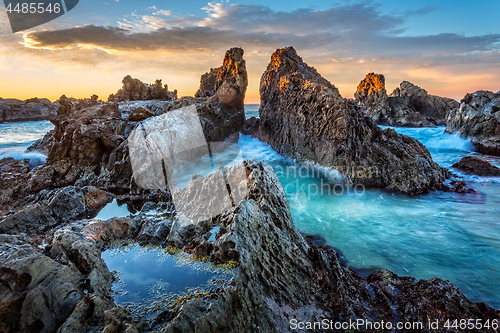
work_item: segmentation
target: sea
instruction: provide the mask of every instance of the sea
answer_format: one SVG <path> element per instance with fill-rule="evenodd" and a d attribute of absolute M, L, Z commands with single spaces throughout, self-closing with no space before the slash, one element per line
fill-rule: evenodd
<path fill-rule="evenodd" d="M 468 298 L 478 302 L 484 302 L 495 308 L 500 308 L 500 213 L 500 177 L 482 177 L 464 174 L 451 166 L 465 156 L 474 155 L 485 159 L 500 167 L 500 158 L 483 155 L 475 152 L 470 140 L 464 139 L 455 134 L 446 134 L 443 127 L 429 128 L 395 128 L 396 132 L 416 138 L 428 148 L 436 162 L 449 170 L 475 190 L 476 194 L 463 194 L 435 191 L 427 194 L 411 196 L 388 192 L 382 189 L 345 189 L 327 193 L 317 190 L 322 182 L 329 181 L 337 174 L 335 170 L 306 168 L 274 151 L 269 145 L 249 136 L 241 135 L 238 144 L 241 153 L 236 157 L 231 153 L 219 156 L 225 166 L 234 164 L 244 159 L 251 159 L 270 162 L 285 190 L 295 225 L 301 232 L 322 237 L 329 245 L 338 250 L 348 266 L 365 273 L 372 270 L 387 269 L 399 275 L 412 276 L 418 279 L 428 279 L 437 277 L 454 282 Z M 49 121 L 10 123 L 0 124 L 0 157 L 29 158 L 33 168 L 45 162 L 45 156 L 35 152 L 26 152 L 26 148 L 54 127 Z M 246 117 L 257 116 L 259 105 L 245 105 Z M 206 174 L 207 170 L 198 170 L 194 164 L 189 172 Z"/>

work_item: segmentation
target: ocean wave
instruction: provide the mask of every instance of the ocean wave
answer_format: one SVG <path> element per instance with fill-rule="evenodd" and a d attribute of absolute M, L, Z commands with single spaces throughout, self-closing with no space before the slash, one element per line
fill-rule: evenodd
<path fill-rule="evenodd" d="M 45 163 L 47 158 L 44 154 L 37 152 L 27 152 L 13 151 L 9 151 L 1 154 L 0 153 L 0 158 L 4 158 L 11 157 L 17 160 L 29 159 L 30 160 L 29 165 L 30 168 L 34 168 Z"/>

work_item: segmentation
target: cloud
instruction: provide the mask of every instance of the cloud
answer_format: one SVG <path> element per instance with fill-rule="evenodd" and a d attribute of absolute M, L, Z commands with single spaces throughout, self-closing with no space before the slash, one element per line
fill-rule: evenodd
<path fill-rule="evenodd" d="M 492 34 L 480 36 L 466 36 L 450 33 L 426 36 L 402 36 L 405 15 L 410 16 L 425 15 L 435 10 L 435 7 L 424 7 L 420 9 L 392 15 L 380 13 L 377 4 L 365 2 L 336 5 L 324 10 L 318 10 L 310 8 L 297 9 L 289 12 L 273 10 L 267 6 L 234 4 L 210 3 L 204 8 L 208 17 L 181 17 L 154 7 L 153 14 L 162 13 L 164 15 L 136 15 L 135 19 L 121 21 L 117 27 L 89 25 L 58 30 L 32 32 L 24 35 L 24 43 L 27 47 L 53 49 L 51 50 L 83 47 L 93 47 L 111 52 L 129 52 L 149 50 L 163 50 L 175 52 L 211 52 L 238 45 L 262 51 L 291 44 L 300 49 L 318 49 L 318 52 L 330 52 L 334 58 L 377 56 L 411 56 L 415 58 L 468 54 L 499 49 L 500 34 Z"/>
<path fill-rule="evenodd" d="M 194 91 L 200 75 L 211 67 L 219 66 L 224 51 L 237 45 L 244 48 L 250 75 L 249 91 L 258 90 L 258 81 L 268 62 L 272 52 L 277 48 L 293 45 L 306 62 L 314 66 L 328 79 L 338 86 L 345 96 L 350 96 L 358 83 L 367 72 L 376 71 L 385 74 L 389 82 L 415 79 L 420 86 L 432 85 L 437 90 L 429 92 L 445 91 L 450 97 L 458 97 L 463 91 L 451 96 L 447 89 L 440 89 L 439 85 L 451 87 L 449 77 L 456 76 L 455 90 L 459 83 L 468 88 L 481 81 L 473 79 L 474 73 L 490 86 L 497 84 L 500 76 L 500 34 L 468 36 L 447 32 L 434 35 L 410 36 L 404 31 L 408 18 L 422 17 L 436 11 L 437 7 L 428 6 L 408 11 L 383 13 L 379 4 L 368 2 L 346 2 L 323 9 L 303 8 L 290 11 L 279 11 L 260 5 L 219 3 L 213 2 L 204 7 L 205 14 L 198 16 L 183 16 L 161 8 L 152 7 L 142 15 L 136 13 L 119 20 L 115 26 L 86 25 L 79 27 L 54 28 L 42 31 L 34 31 L 20 35 L 1 36 L 0 49 L 9 56 L 34 58 L 51 66 L 55 63 L 68 64 L 75 70 L 78 66 L 98 68 L 103 71 L 121 71 L 125 75 L 140 71 L 167 73 L 180 77 L 192 77 Z M 175 82 L 169 81 L 170 86 L 176 88 Z"/>
<path fill-rule="evenodd" d="M 220 30 L 202 26 L 194 27 L 181 27 L 161 28 L 147 32 L 135 32 L 117 27 L 107 27 L 91 25 L 53 31 L 30 32 L 24 35 L 24 43 L 27 47 L 58 50 L 74 47 L 90 46 L 111 52 L 152 51 L 156 50 L 181 51 L 203 51 L 207 52 L 232 45 L 268 46 L 294 43 L 300 47 L 316 47 L 331 44 L 337 38 L 328 33 L 321 33 L 299 36 L 288 33 L 243 33 L 227 30 Z"/>

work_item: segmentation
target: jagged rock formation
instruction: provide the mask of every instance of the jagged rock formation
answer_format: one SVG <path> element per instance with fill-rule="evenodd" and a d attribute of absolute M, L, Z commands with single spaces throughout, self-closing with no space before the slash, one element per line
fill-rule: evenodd
<path fill-rule="evenodd" d="M 472 141 L 480 153 L 500 156 L 500 92 L 495 93 L 488 91 L 478 91 L 471 94 L 467 94 L 461 101 L 460 106 L 451 111 L 448 117 L 448 123 L 446 129 L 447 133 L 459 132 L 462 137 L 470 137 Z"/>
<path fill-rule="evenodd" d="M 453 167 L 458 169 L 464 171 L 477 175 L 482 176 L 500 176 L 500 169 L 489 162 L 480 158 L 473 156 L 466 156 L 458 162 L 453 165 Z"/>
<path fill-rule="evenodd" d="M 351 183 L 384 188 L 405 193 L 419 193 L 439 186 L 449 173 L 433 162 L 429 152 L 421 143 L 414 139 L 397 133 L 392 129 L 382 130 L 363 114 L 355 104 L 342 98 L 337 89 L 325 79 L 313 68 L 304 63 L 292 47 L 275 51 L 261 80 L 260 91 L 261 96 L 260 119 L 260 138 L 280 153 L 300 161 L 313 161 L 323 166 L 334 168 L 346 176 Z"/>
<path fill-rule="evenodd" d="M 210 69 L 210 71 L 206 73 L 201 76 L 200 84 L 200 88 L 198 90 L 195 94 L 195 97 L 210 97 L 216 94 L 216 82 L 218 74 L 220 67 L 217 68 L 214 68 Z"/>
<path fill-rule="evenodd" d="M 115 94 L 111 94 L 108 99 L 108 101 L 114 102 L 143 100 L 173 100 L 177 99 L 177 91 L 168 91 L 168 85 L 162 85 L 162 80 L 156 80 L 154 84 L 147 85 L 138 79 L 133 78 L 128 74 L 122 81 L 123 87 Z"/>
<path fill-rule="evenodd" d="M 231 284 L 213 293 L 200 297 L 188 299 L 171 309 L 166 310 L 150 323 L 150 329 L 169 332 L 185 331 L 250 332 L 257 330 L 265 332 L 291 332 L 291 318 L 301 322 L 315 322 L 327 318 L 335 322 L 364 319 L 374 322 L 383 320 L 394 324 L 398 321 L 412 321 L 425 323 L 429 319 L 443 319 L 466 315 L 472 318 L 497 318 L 500 313 L 482 304 L 477 304 L 466 299 L 452 283 L 435 278 L 428 281 L 418 280 L 408 277 L 400 277 L 388 271 L 374 272 L 366 280 L 341 264 L 338 254 L 333 249 L 324 249 L 308 244 L 294 226 L 284 191 L 270 165 L 265 162 L 248 161 L 227 169 L 220 169 L 216 171 L 230 178 L 246 174 L 245 193 L 242 201 L 219 216 L 184 227 L 175 238 L 178 246 L 185 246 L 194 253 L 209 256 L 214 260 L 232 259 L 239 261 L 239 271 Z M 216 187 L 219 177 L 212 175 L 203 180 L 196 179 L 180 194 L 188 197 L 193 210 L 198 210 L 197 203 L 206 202 L 203 191 L 193 191 L 191 187 L 206 189 Z M 207 241 L 209 230 L 215 225 L 221 226 L 213 243 Z M 173 225 L 171 233 L 178 230 Z M 431 332 L 424 327 L 421 332 Z"/>
<path fill-rule="evenodd" d="M 233 48 L 226 52 L 222 66 L 211 70 L 202 76 L 199 90 L 196 92 L 195 97 L 208 97 L 217 96 L 220 101 L 226 104 L 231 104 L 237 107 L 243 108 L 244 97 L 248 83 L 245 60 L 243 58 L 243 50 L 240 48 Z"/>
<path fill-rule="evenodd" d="M 47 99 L 43 98 L 43 99 L 34 98 L 23 101 L 15 99 L 4 99 L 0 98 L 0 123 L 7 122 L 33 121 L 48 120 L 56 115 L 56 111 L 59 107 L 58 103 L 52 103 Z"/>
<path fill-rule="evenodd" d="M 360 83 L 354 96 L 357 102 L 361 105 L 366 106 L 364 112 L 372 118 L 374 122 L 380 125 L 412 127 L 429 127 L 445 125 L 448 113 L 454 108 L 458 106 L 458 102 L 452 99 L 430 95 L 423 89 L 407 81 L 403 81 L 388 97 L 385 88 L 385 79 L 383 75 L 379 74 L 370 73 Z"/>
<path fill-rule="evenodd" d="M 188 105 L 195 104 L 207 142 L 220 142 L 239 132 L 245 122 L 244 107 L 244 100 L 247 84 L 247 77 L 242 49 L 235 48 L 226 52 L 223 65 L 218 72 L 216 83 L 216 94 L 211 97 L 198 98 L 188 97 L 171 100 L 157 100 L 135 101 L 139 98 L 162 97 L 153 93 L 161 84 L 147 87 L 139 81 L 125 77 L 123 90 L 112 98 L 113 102 L 100 102 L 96 100 L 76 100 L 63 97 L 59 99 L 60 106 L 57 117 L 51 121 L 55 124 L 55 129 L 36 145 L 36 149 L 48 152 L 47 160 L 45 165 L 33 171 L 28 182 L 22 193 L 35 193 L 43 189 L 72 185 L 78 182 L 79 186 L 92 185 L 117 193 L 127 193 L 136 188 L 132 179 L 132 172 L 126 139 L 134 128 L 142 121 Z"/>

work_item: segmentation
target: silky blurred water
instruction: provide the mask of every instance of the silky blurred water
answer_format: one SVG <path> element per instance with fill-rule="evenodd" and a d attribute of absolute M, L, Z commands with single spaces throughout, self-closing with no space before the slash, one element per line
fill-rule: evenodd
<path fill-rule="evenodd" d="M 398 274 L 425 279 L 436 277 L 452 281 L 472 300 L 485 302 L 500 309 L 500 177 L 469 176 L 450 167 L 463 157 L 469 155 L 477 155 L 500 167 L 500 158 L 474 153 L 471 141 L 444 132 L 444 127 L 430 128 L 395 128 L 396 132 L 417 138 L 427 147 L 438 164 L 449 169 L 476 190 L 478 194 L 464 194 L 437 192 L 416 196 L 396 194 L 377 189 L 369 189 L 364 192 L 338 187 L 336 193 L 321 192 L 322 185 L 331 182 L 331 178 L 316 172 L 309 172 L 277 154 L 269 145 L 243 135 L 239 143 L 245 156 L 259 160 L 266 160 L 271 162 L 286 192 L 295 226 L 304 233 L 320 235 L 330 245 L 340 250 L 350 266 L 360 269 L 389 269 Z M 246 117 L 258 115 L 258 107 L 252 107 Z"/>
<path fill-rule="evenodd" d="M 34 122 L 0 123 L 0 159 L 7 157 L 12 157 L 16 159 L 30 159 L 30 166 L 33 167 L 45 162 L 46 156 L 37 152 L 26 152 L 26 149 L 36 141 L 44 136 L 48 132 L 54 128 L 54 125 L 48 121 L 38 121 Z"/>

